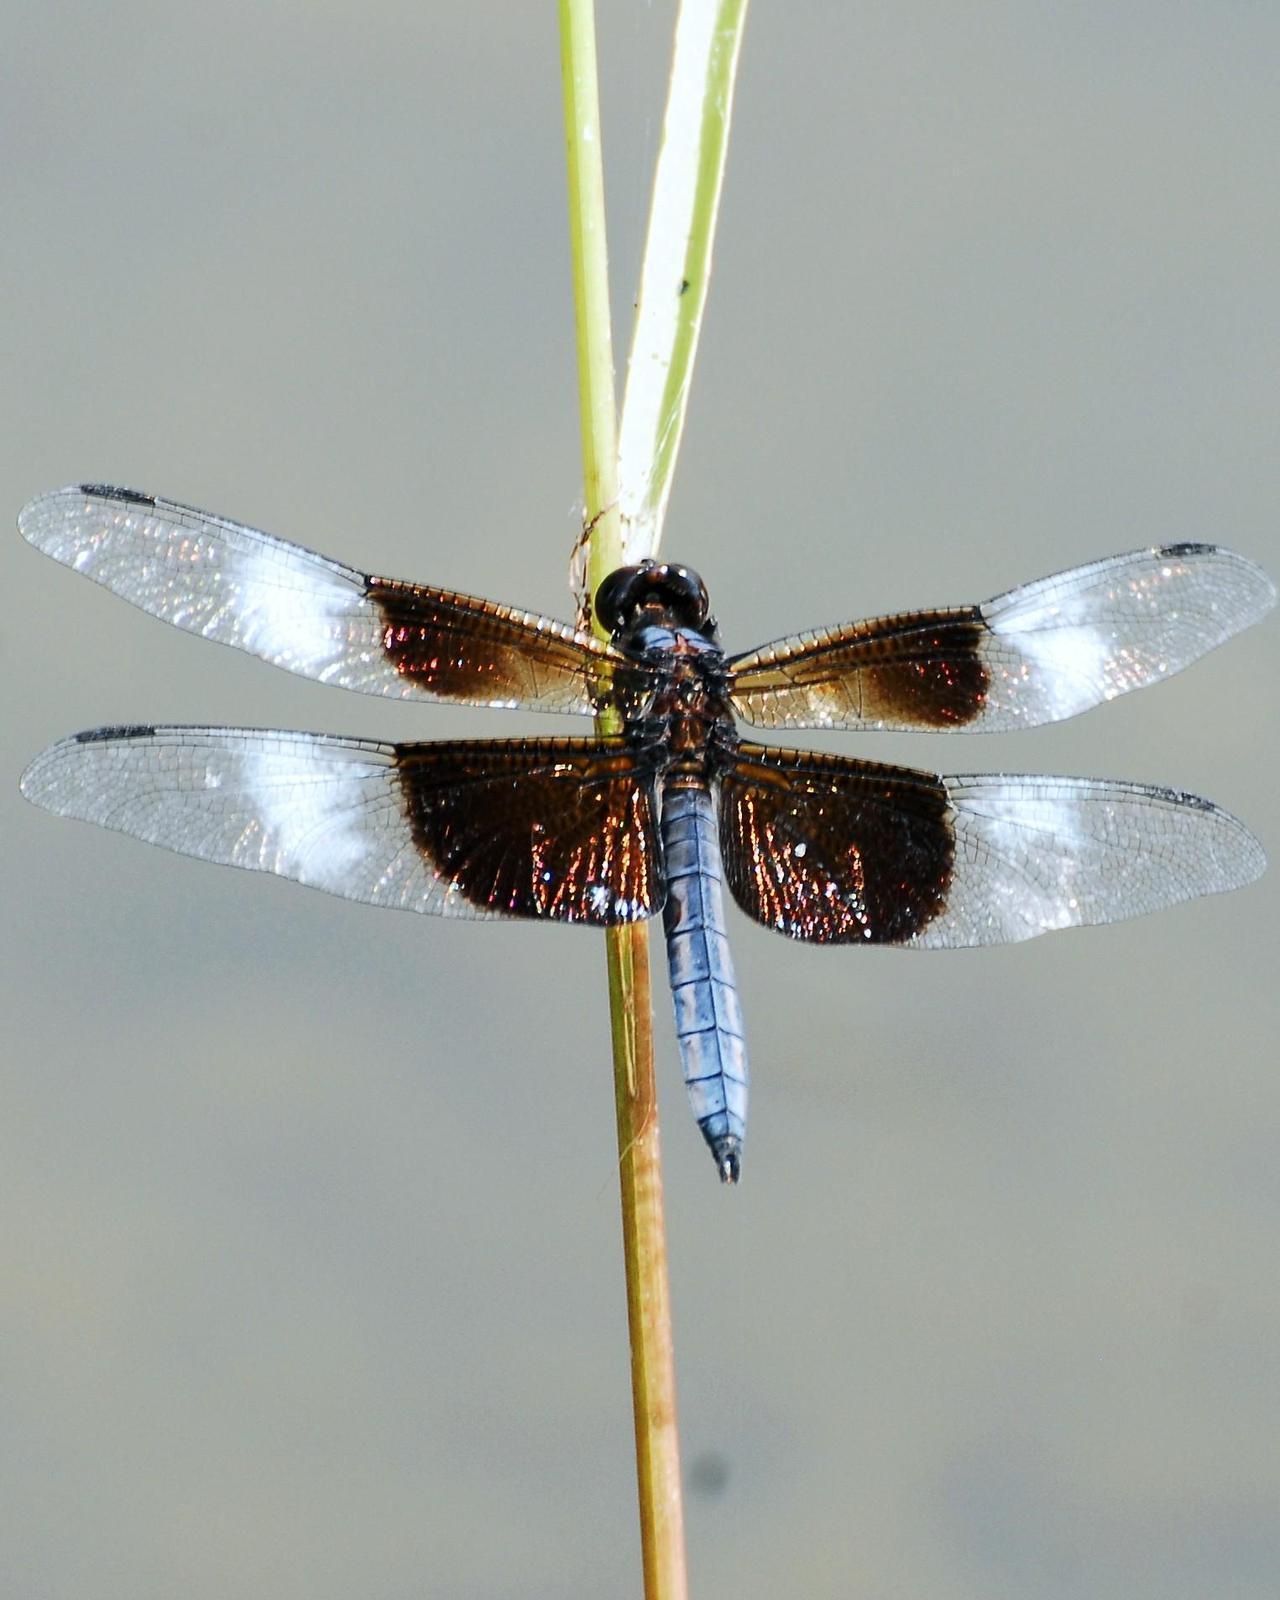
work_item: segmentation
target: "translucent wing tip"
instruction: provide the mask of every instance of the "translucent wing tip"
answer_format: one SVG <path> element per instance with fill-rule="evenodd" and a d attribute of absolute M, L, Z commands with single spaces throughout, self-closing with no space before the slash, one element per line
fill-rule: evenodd
<path fill-rule="evenodd" d="M 1153 562 L 1170 561 L 1182 563 L 1196 570 L 1193 581 L 1195 593 L 1203 596 L 1219 619 L 1218 633 L 1223 640 L 1257 623 L 1276 605 L 1277 586 L 1266 570 L 1252 559 L 1226 547 L 1212 544 L 1184 542 L 1153 548 L 1149 554 Z"/>
<path fill-rule="evenodd" d="M 68 741 L 62 740 L 44 750 L 31 761 L 21 775 L 19 782 L 20 793 L 29 802 L 46 810 L 57 811 L 64 809 L 54 799 L 52 777 L 58 767 Z"/>
<path fill-rule="evenodd" d="M 1145 592 L 1147 577 L 1169 580 L 1170 585 L 1159 606 L 1173 619 L 1194 596 L 1192 614 L 1203 619 L 1217 614 L 1219 626 L 1208 630 L 1223 639 L 1257 622 L 1277 604 L 1277 587 L 1269 574 L 1255 561 L 1227 547 L 1205 542 L 1179 542 L 1165 545 L 1155 545 L 1074 568 L 1002 593 L 981 607 L 986 619 L 1011 624 L 1080 595 L 1095 592 L 1110 602 L 1112 585 L 1123 585 L 1136 578 Z"/>
<path fill-rule="evenodd" d="M 1222 572 L 1231 576 L 1234 629 L 1241 629 L 1257 622 L 1276 605 L 1277 589 L 1275 582 L 1264 568 L 1252 559 L 1226 547 L 1207 544 L 1176 544 L 1160 548 L 1159 555 L 1192 560 L 1204 559 Z"/>
<path fill-rule="evenodd" d="M 18 513 L 17 526 L 20 533 L 28 542 L 42 548 L 42 533 L 48 522 L 48 515 L 51 508 L 74 491 L 71 487 L 44 493 L 29 500 Z"/>
<path fill-rule="evenodd" d="M 945 778 L 955 838 L 954 866 L 943 913 L 911 935 L 915 945 L 934 948 L 1013 943 L 1059 929 L 1115 923 L 1207 896 L 1241 889 L 1260 878 L 1268 863 L 1260 841 L 1234 815 L 1202 797 L 1167 787 L 1100 780 L 1006 775 Z"/>
<path fill-rule="evenodd" d="M 115 737 L 129 737 L 152 734 L 153 728 L 140 727 L 114 727 L 89 730 L 64 738 L 49 746 L 34 758 L 25 769 L 19 781 L 20 792 L 27 801 L 46 810 L 63 815 L 78 815 L 77 806 L 81 798 L 76 785 L 74 767 L 68 768 L 68 759 L 78 746 Z"/>
<path fill-rule="evenodd" d="M 87 499 L 111 501 L 145 507 L 154 507 L 156 503 L 154 496 L 130 488 L 96 483 L 84 483 L 70 485 L 40 494 L 28 501 L 19 511 L 17 522 L 18 530 L 28 542 L 43 550 L 48 550 L 52 535 L 58 524 L 58 513 Z"/>
<path fill-rule="evenodd" d="M 1228 890 L 1245 887 L 1262 877 L 1268 866 L 1267 855 L 1261 842 L 1243 822 L 1220 808 L 1215 808 L 1219 819 L 1231 829 L 1232 843 L 1221 889 Z"/>
<path fill-rule="evenodd" d="M 1163 791 L 1162 797 L 1172 804 L 1203 816 L 1203 826 L 1199 831 L 1200 881 L 1191 892 L 1195 894 L 1227 892 L 1245 887 L 1261 878 L 1268 866 L 1267 855 L 1260 841 L 1250 828 L 1230 811 L 1200 796 L 1178 790 Z"/>

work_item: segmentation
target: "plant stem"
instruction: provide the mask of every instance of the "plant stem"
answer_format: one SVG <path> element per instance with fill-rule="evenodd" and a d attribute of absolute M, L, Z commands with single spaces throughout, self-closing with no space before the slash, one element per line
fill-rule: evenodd
<path fill-rule="evenodd" d="M 674 1371 L 657 1107 L 653 1060 L 647 929 L 641 924 L 607 930 L 607 951 L 642 1553 L 645 1600 L 682 1600 L 687 1595 Z M 585 517 L 592 526 L 587 567 L 592 592 L 603 576 L 622 562 L 617 496 L 617 429 L 609 301 L 599 100 L 592 0 L 559 0 L 570 216 L 584 468 Z M 600 733 L 617 733 L 617 721 L 603 716 L 598 723 Z"/>
<path fill-rule="evenodd" d="M 681 0 L 676 26 L 670 85 L 656 170 L 627 376 L 619 443 L 619 503 L 623 522 L 622 539 L 630 560 L 657 552 L 683 427 L 710 277 L 714 238 L 725 167 L 737 67 L 746 20 L 747 0 Z"/>

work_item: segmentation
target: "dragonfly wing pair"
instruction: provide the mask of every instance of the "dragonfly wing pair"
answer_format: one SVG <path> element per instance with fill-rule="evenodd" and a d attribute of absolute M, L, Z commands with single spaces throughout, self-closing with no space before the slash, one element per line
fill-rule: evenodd
<path fill-rule="evenodd" d="M 732 974 L 717 913 L 720 875 L 741 908 L 763 925 L 807 941 L 937 947 L 1007 943 L 1076 924 L 1113 921 L 1249 882 L 1263 870 L 1263 852 L 1245 827 L 1212 803 L 1167 788 L 1052 777 L 989 775 L 955 777 L 738 741 L 731 713 L 763 727 L 1001 731 L 1056 720 L 1171 675 L 1265 613 L 1276 597 L 1269 579 L 1249 560 L 1211 545 L 1172 545 L 1092 563 L 966 608 L 908 613 L 797 635 L 726 660 L 704 618 L 643 612 L 664 625 L 603 642 L 559 622 L 449 591 L 374 577 L 240 524 L 132 491 L 87 484 L 40 497 L 21 513 L 20 530 L 36 547 L 164 620 L 312 679 L 375 695 L 578 714 L 615 710 L 625 730 L 616 740 L 461 741 L 393 745 L 288 731 L 140 726 L 94 730 L 53 745 L 28 768 L 22 790 L 34 803 L 206 859 L 278 874 L 358 901 L 450 916 L 512 917 L 607 926 L 651 917 L 670 899 L 660 817 L 698 837 L 668 911 L 668 939 L 685 1071 L 700 1119 L 724 1176 L 734 1176 L 745 1111 L 745 1061 Z M 720 1041 L 716 1081 L 695 1074 L 701 1016 Z M 679 709 L 690 683 L 720 708 L 701 722 Z"/>

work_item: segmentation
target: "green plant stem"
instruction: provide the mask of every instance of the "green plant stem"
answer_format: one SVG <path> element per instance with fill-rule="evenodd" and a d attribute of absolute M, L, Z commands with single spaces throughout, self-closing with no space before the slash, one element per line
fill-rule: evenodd
<path fill-rule="evenodd" d="M 647 929 L 641 924 L 607 930 L 607 947 L 623 1230 L 645 1600 L 684 1600 L 687 1595 L 674 1371 L 657 1106 L 653 1062 Z M 584 468 L 585 515 L 591 530 L 587 567 L 591 591 L 622 559 L 617 497 L 617 430 L 609 302 L 600 118 L 592 0 L 559 0 L 570 216 Z M 617 721 L 603 716 L 598 723 L 600 733 L 617 733 Z"/>
<path fill-rule="evenodd" d="M 714 238 L 725 168 L 738 61 L 745 27 L 748 0 L 682 0 L 678 13 L 669 92 L 655 177 L 628 369 L 619 442 L 619 498 L 625 548 L 635 556 L 654 554 L 660 539 L 685 417 L 711 272 Z"/>

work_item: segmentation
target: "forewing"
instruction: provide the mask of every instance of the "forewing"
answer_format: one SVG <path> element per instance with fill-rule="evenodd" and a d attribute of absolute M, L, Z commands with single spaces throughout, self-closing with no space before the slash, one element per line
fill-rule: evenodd
<path fill-rule="evenodd" d="M 260 531 L 166 500 L 121 489 L 89 485 L 60 490 L 31 501 L 19 515 L 19 529 L 34 546 L 165 621 L 221 643 L 235 646 L 300 675 L 370 694 L 559 712 L 590 713 L 645 690 L 643 670 L 611 647 L 555 621 L 449 591 L 372 577 Z"/>
<path fill-rule="evenodd" d="M 319 734 L 197 727 L 102 728 L 61 741 L 38 756 L 21 780 L 25 797 L 52 812 L 93 822 L 204 860 L 276 874 L 350 899 L 418 912 L 467 917 L 516 917 L 607 925 L 643 919 L 663 904 L 655 838 L 652 774 L 622 745 L 573 740 L 468 742 L 392 745 Z"/>
<path fill-rule="evenodd" d="M 1204 544 L 1180 544 L 1108 558 L 1020 587 L 979 606 L 890 616 L 781 640 L 730 660 L 732 702 L 741 717 L 764 727 L 1002 731 L 1059 720 L 1171 675 L 1265 614 L 1275 602 L 1275 585 L 1255 563 L 1226 549 Z"/>
<path fill-rule="evenodd" d="M 898 767 L 745 744 L 721 781 L 721 846 L 727 883 L 742 909 L 768 927 L 808 941 L 950 947 L 1013 943 L 1050 930 L 1141 915 L 1196 896 L 1240 887 L 1260 875 L 1266 862 L 1258 842 L 1236 818 L 1201 798 L 1156 786 L 1055 777 L 988 775 L 942 777 Z"/>

